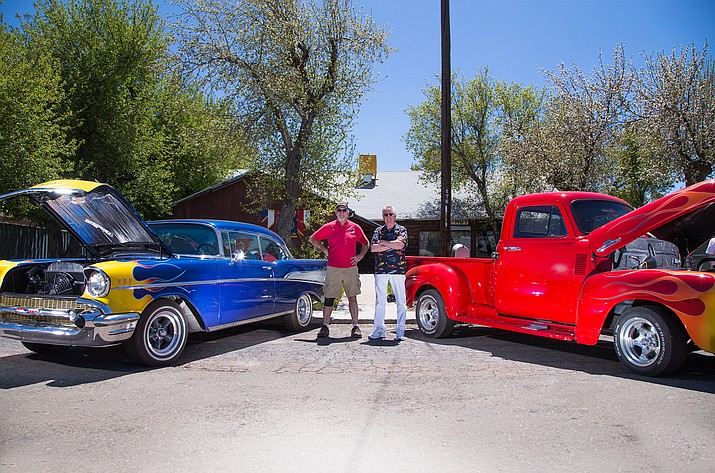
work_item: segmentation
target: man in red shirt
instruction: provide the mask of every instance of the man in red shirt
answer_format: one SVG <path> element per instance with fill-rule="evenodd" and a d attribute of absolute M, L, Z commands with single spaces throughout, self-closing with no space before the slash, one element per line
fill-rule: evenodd
<path fill-rule="evenodd" d="M 327 337 L 329 333 L 329 325 L 335 299 L 341 296 L 343 285 L 347 296 L 353 326 L 351 332 L 351 337 L 358 338 L 362 337 L 358 322 L 358 312 L 357 295 L 361 293 L 359 276 L 357 264 L 365 255 L 369 247 L 368 240 L 360 226 L 348 220 L 349 210 L 346 203 L 339 203 L 335 210 L 336 220 L 326 223 L 310 236 L 309 240 L 311 244 L 328 257 L 328 263 L 324 289 L 323 324 L 318 334 L 320 338 Z M 361 244 L 360 253 L 357 252 L 357 243 Z M 327 240 L 327 246 L 321 241 Z"/>

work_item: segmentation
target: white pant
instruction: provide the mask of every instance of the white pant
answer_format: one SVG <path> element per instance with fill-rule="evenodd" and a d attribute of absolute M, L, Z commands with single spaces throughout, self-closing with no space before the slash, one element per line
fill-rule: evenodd
<path fill-rule="evenodd" d="M 385 313 L 387 301 L 387 287 L 389 282 L 392 288 L 397 306 L 397 335 L 404 335 L 406 322 L 406 312 L 405 275 L 401 274 L 375 274 L 375 292 L 376 296 L 375 305 L 374 324 L 376 329 L 386 334 L 385 317 Z"/>

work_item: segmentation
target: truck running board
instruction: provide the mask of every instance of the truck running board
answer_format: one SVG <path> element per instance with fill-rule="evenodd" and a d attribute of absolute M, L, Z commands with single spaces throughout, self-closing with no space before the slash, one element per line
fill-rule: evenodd
<path fill-rule="evenodd" d="M 531 330 L 535 331 L 546 330 L 549 328 L 548 325 L 536 323 L 533 323 L 530 325 L 522 327 L 527 330 Z"/>
<path fill-rule="evenodd" d="M 484 306 L 474 305 L 471 308 L 469 315 L 454 318 L 456 321 L 496 328 L 555 339 L 569 341 L 575 340 L 575 326 L 557 323 L 551 323 L 547 321 L 535 321 L 523 318 L 513 317 L 502 315 L 498 315 L 492 310 L 488 312 L 483 310 Z"/>

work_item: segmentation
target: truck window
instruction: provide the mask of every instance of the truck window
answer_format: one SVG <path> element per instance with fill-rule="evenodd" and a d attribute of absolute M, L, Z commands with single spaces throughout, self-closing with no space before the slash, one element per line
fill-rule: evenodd
<path fill-rule="evenodd" d="M 624 215 L 632 210 L 632 208 L 619 202 L 604 200 L 584 200 L 580 201 L 575 201 L 571 204 L 572 208 L 572 212 L 577 226 L 582 233 L 587 234 L 609 222 Z"/>
<path fill-rule="evenodd" d="M 557 207 L 545 205 L 546 206 L 536 206 L 524 207 L 518 211 L 516 221 L 516 227 L 514 233 L 514 237 L 519 238 L 540 238 L 563 237 L 568 235 L 561 212 Z"/>

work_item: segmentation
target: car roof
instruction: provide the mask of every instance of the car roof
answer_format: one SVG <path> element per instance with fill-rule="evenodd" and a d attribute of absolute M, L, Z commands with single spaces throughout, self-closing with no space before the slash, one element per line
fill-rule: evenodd
<path fill-rule="evenodd" d="M 151 226 L 154 224 L 174 224 L 178 223 L 189 224 L 199 224 L 211 226 L 217 230 L 238 231 L 243 231 L 262 234 L 278 240 L 281 240 L 279 236 L 274 232 L 261 226 L 249 223 L 214 219 L 165 219 L 146 222 Z"/>

